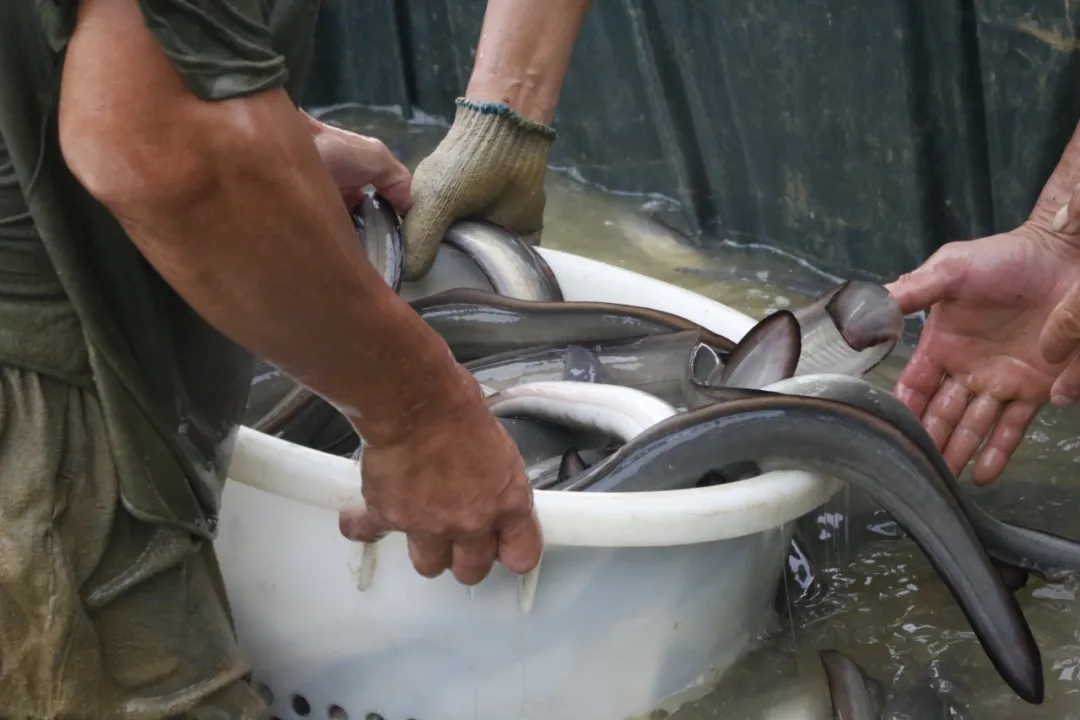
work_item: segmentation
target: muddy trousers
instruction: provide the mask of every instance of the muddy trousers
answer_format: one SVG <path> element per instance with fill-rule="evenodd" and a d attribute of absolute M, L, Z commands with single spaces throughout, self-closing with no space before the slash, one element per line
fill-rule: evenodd
<path fill-rule="evenodd" d="M 185 718 L 219 720 L 266 718 L 266 706 L 244 679 L 249 669 L 235 641 L 213 548 L 183 532 L 138 521 L 121 505 L 117 476 L 107 444 L 100 407 L 93 394 L 53 378 L 0 365 L 0 718 Z"/>

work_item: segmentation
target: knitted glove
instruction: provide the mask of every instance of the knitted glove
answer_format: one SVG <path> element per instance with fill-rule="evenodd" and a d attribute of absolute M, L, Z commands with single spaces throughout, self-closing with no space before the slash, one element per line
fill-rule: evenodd
<path fill-rule="evenodd" d="M 459 97 L 454 123 L 438 147 L 418 165 L 413 175 L 411 192 L 413 204 L 403 221 L 405 251 L 404 278 L 411 281 L 421 278 L 429 271 L 448 227 L 458 219 L 481 219 L 500 225 L 535 245 L 539 243 L 545 203 L 544 180 L 548 154 L 555 135 L 553 128 L 522 118 L 504 104 L 478 102 Z"/>

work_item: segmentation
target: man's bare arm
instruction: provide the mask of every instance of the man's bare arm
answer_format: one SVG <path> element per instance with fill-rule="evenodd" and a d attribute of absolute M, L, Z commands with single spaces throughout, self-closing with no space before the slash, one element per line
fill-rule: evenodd
<path fill-rule="evenodd" d="M 60 136 L 64 157 L 79 181 L 113 212 L 143 254 L 188 303 L 224 333 L 340 406 L 372 446 L 398 441 L 427 410 L 438 410 L 473 394 L 440 338 L 386 285 L 365 259 L 335 184 L 319 159 L 309 126 L 281 89 L 223 102 L 205 102 L 190 93 L 147 29 L 134 0 L 81 0 L 78 22 L 66 56 L 60 106 Z"/>
<path fill-rule="evenodd" d="M 551 124 L 576 40 L 585 16 L 591 4 L 590 0 L 488 0 L 472 74 L 466 93 L 470 99 L 485 102 L 503 102 L 527 119 L 547 125 Z"/>

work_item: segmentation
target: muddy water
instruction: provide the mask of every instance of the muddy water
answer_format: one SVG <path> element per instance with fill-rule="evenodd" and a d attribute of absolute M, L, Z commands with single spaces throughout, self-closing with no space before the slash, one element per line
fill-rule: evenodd
<path fill-rule="evenodd" d="M 1080 581 L 1048 584 L 1033 578 L 1017 595 L 1041 649 L 1046 683 L 1046 702 L 1037 708 L 1023 702 L 998 678 L 955 602 L 916 546 L 861 491 L 843 491 L 816 514 L 818 534 L 814 547 L 830 589 L 820 605 L 783 617 L 761 638 L 760 647 L 737 667 L 712 695 L 675 713 L 671 720 L 752 717 L 812 717 L 783 711 L 795 687 L 813 695 L 822 680 L 805 661 L 807 651 L 833 647 L 850 656 L 894 694 L 889 717 L 1060 720 L 1080 718 Z M 551 172 L 548 176 L 544 244 L 610 263 L 686 287 L 759 318 L 776 309 L 800 305 L 839 280 L 769 249 L 740 247 L 727 243 L 706 250 L 685 238 L 675 204 L 664 197 L 619 196 L 573 182 L 572 173 Z M 1001 480 L 989 488 L 977 489 L 961 478 L 975 499 L 1000 518 L 1080 537 L 1080 413 L 1049 409 L 1036 418 L 1027 439 Z M 344 107 L 322 115 L 324 120 L 380 138 L 411 168 L 436 145 L 445 129 L 435 125 L 404 124 L 393 114 Z M 871 375 L 875 382 L 890 388 L 912 347 L 910 342 Z M 751 709 L 730 715 L 734 699 Z"/>

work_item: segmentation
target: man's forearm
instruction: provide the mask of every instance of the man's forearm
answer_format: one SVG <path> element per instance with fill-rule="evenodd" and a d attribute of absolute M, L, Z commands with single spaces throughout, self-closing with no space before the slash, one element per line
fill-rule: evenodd
<path fill-rule="evenodd" d="M 505 103 L 525 118 L 547 125 L 551 124 L 577 36 L 590 5 L 590 0 L 488 0 L 473 70 L 466 94 L 472 100 Z"/>
<path fill-rule="evenodd" d="M 1031 214 L 1031 221 L 1043 228 L 1049 228 L 1053 218 L 1060 208 L 1071 199 L 1074 187 L 1080 182 L 1080 126 L 1078 124 L 1055 169 L 1043 188 Z"/>
<path fill-rule="evenodd" d="M 77 30 L 68 49 L 60 106 L 61 143 L 67 162 L 81 182 L 110 209 L 148 260 L 193 308 L 225 334 L 341 407 L 371 445 L 399 441 L 429 411 L 449 411 L 471 392 L 445 344 L 384 282 L 366 260 L 338 191 L 322 164 L 308 125 L 281 89 L 225 102 L 203 103 L 189 93 L 148 35 L 139 36 L 142 18 L 101 16 L 101 27 Z M 111 81 L 121 67 L 129 75 L 123 84 Z"/>

